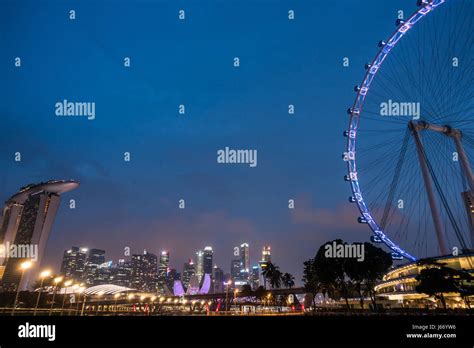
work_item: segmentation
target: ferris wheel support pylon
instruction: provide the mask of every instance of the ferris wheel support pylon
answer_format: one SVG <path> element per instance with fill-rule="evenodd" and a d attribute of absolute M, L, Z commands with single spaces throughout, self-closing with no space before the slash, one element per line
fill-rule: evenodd
<path fill-rule="evenodd" d="M 431 178 L 428 167 L 426 155 L 422 142 L 420 138 L 419 130 L 416 124 L 412 121 L 410 121 L 409 126 L 414 138 L 419 161 L 422 173 L 424 183 L 430 207 L 436 234 L 440 251 L 442 255 L 448 254 L 448 249 L 442 226 L 442 222 L 439 210 L 436 201 L 432 183 Z"/>

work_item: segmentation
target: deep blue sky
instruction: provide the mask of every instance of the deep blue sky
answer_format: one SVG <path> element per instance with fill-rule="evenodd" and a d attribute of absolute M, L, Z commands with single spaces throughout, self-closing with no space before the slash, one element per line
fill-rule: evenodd
<path fill-rule="evenodd" d="M 0 197 L 5 200 L 25 184 L 53 179 L 76 179 L 82 184 L 79 190 L 66 194 L 48 243 L 45 264 L 58 268 L 63 250 L 73 245 L 104 248 L 109 259 L 123 258 L 123 247 L 130 246 L 133 252 L 171 250 L 171 264 L 181 271 L 183 262 L 206 244 L 214 246 L 216 263 L 229 272 L 232 247 L 245 241 L 250 244 L 252 263 L 257 262 L 262 245 L 271 244 L 274 262 L 300 278 L 303 261 L 313 256 L 322 242 L 338 237 L 351 241 L 368 239 L 369 230 L 355 222 L 357 210 L 346 201 L 351 189 L 342 179 L 346 169 L 340 158 L 344 148 L 342 132 L 347 126 L 346 108 L 354 101 L 353 86 L 362 80 L 364 63 L 375 56 L 377 41 L 391 34 L 399 8 L 410 14 L 415 8 L 415 0 L 392 1 L 363 0 L 323 1 L 203 1 L 2 1 L 0 5 L 0 169 Z M 258 167 L 219 165 L 216 161 L 216 150 L 226 147 L 258 149 Z M 55 117 L 53 104 L 63 100 L 96 102 L 96 119 Z M 71 211 L 66 204 L 71 197 L 77 200 L 77 208 Z M 122 66 L 125 55 L 131 57 L 132 65 L 128 70 Z M 15 163 L 12 156 L 17 151 L 22 152 L 23 162 Z M 178 104 L 186 104 L 186 116 L 178 116 Z M 295 104 L 296 114 L 290 118 L 287 112 L 288 104 Z M 177 210 L 177 200 L 186 199 L 187 209 Z M 286 207 L 289 198 L 297 200 L 294 212 Z M 131 151 L 132 161 L 126 164 L 122 158 L 125 151 Z M 179 8 L 186 11 L 186 21 L 177 20 Z M 295 10 L 296 19 L 290 22 L 286 16 L 289 9 Z M 22 57 L 22 68 L 14 68 L 14 57 Z M 68 9 L 76 9 L 76 20 L 69 21 Z M 350 57 L 350 67 L 342 68 L 342 57 Z M 232 59 L 240 57 L 241 67 L 234 68 Z"/>

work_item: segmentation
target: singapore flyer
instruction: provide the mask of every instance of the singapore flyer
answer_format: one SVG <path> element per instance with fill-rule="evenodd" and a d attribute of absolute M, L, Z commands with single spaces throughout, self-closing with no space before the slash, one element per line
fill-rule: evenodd
<path fill-rule="evenodd" d="M 474 140 L 473 29 L 474 5 L 472 1 L 454 0 L 418 1 L 418 8 L 408 19 L 397 19 L 395 32 L 387 39 L 379 43 L 380 50 L 374 60 L 366 65 L 366 73 L 362 83 L 355 88 L 357 96 L 353 106 L 348 111 L 350 117 L 349 128 L 344 134 L 347 138 L 347 150 L 343 156 L 349 166 L 346 179 L 350 182 L 353 194 L 350 201 L 358 205 L 361 215 L 359 222 L 368 225 L 373 233 L 371 240 L 386 245 L 393 253 L 393 258 L 415 261 L 419 258 L 465 251 L 472 247 L 474 224 L 473 218 L 474 184 L 472 165 L 474 158 Z"/>
<path fill-rule="evenodd" d="M 0 0 L 0 341 L 0 347 L 73 346 L 228 346 L 363 345 L 472 345 L 474 295 L 474 0 Z"/>

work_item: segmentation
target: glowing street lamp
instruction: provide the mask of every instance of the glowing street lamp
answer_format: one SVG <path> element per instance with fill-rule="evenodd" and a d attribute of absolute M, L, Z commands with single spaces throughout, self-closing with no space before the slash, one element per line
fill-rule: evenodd
<path fill-rule="evenodd" d="M 41 282 L 37 299 L 34 311 L 34 316 L 36 316 L 37 309 L 39 304 L 41 294 L 43 286 L 44 278 L 50 276 L 51 272 L 50 270 L 46 270 L 40 273 Z"/>
<path fill-rule="evenodd" d="M 61 316 L 63 315 L 63 311 L 66 297 L 69 286 L 71 286 L 73 282 L 72 280 L 69 280 L 64 283 L 65 293 L 63 294 L 63 298 L 61 310 Z"/>
<path fill-rule="evenodd" d="M 18 283 L 16 295 L 11 314 L 13 316 L 15 311 L 19 295 L 21 281 L 23 278 L 24 272 L 32 266 L 32 262 L 28 261 L 24 261 L 20 266 L 21 271 L 21 275 L 20 282 Z"/>
<path fill-rule="evenodd" d="M 51 316 L 53 307 L 54 305 L 55 296 L 57 291 L 58 284 L 63 281 L 63 277 L 59 276 L 61 277 L 56 277 L 53 281 L 54 285 L 52 301 L 50 309 L 49 316 Z"/>

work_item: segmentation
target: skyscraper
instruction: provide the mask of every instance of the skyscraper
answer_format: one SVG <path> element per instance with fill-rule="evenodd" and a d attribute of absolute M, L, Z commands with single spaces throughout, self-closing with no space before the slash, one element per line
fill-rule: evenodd
<path fill-rule="evenodd" d="M 235 282 L 236 280 L 240 280 L 240 272 L 243 267 L 242 266 L 242 260 L 240 259 L 235 259 L 231 261 L 231 279 Z"/>
<path fill-rule="evenodd" d="M 71 278 L 76 280 L 80 280 L 83 278 L 85 266 L 88 254 L 88 249 L 74 246 L 70 249 L 64 251 L 60 272 L 63 275 L 67 278 Z"/>
<path fill-rule="evenodd" d="M 165 286 L 167 286 L 168 280 L 167 282 L 167 277 L 169 266 L 169 257 L 170 255 L 168 251 L 162 251 L 160 255 L 160 259 L 158 271 L 158 291 L 163 294 L 165 293 Z"/>
<path fill-rule="evenodd" d="M 262 259 L 261 261 L 267 262 L 271 262 L 271 250 L 270 246 L 264 246 L 262 250 Z"/>
<path fill-rule="evenodd" d="M 204 272 L 204 254 L 202 250 L 200 250 L 196 252 L 196 270 L 195 274 L 197 277 L 199 282 L 200 282 L 203 276 Z"/>
<path fill-rule="evenodd" d="M 188 288 L 191 277 L 195 275 L 196 273 L 196 271 L 194 263 L 192 259 L 190 259 L 184 264 L 183 273 L 182 282 L 185 289 L 187 289 Z"/>
<path fill-rule="evenodd" d="M 213 269 L 213 277 L 212 277 L 214 281 L 213 284 L 213 293 L 222 293 L 224 292 L 223 287 L 224 289 L 223 283 L 225 279 L 224 278 L 224 271 L 215 265 Z"/>
<path fill-rule="evenodd" d="M 87 252 L 87 257 L 84 269 L 84 273 L 82 279 L 89 285 L 93 285 L 104 282 L 98 279 L 105 279 L 107 278 L 104 273 L 99 277 L 98 271 L 100 266 L 105 267 L 103 264 L 105 263 L 105 251 L 100 249 L 89 249 Z M 103 273 L 107 272 L 108 270 L 103 269 Z"/>
<path fill-rule="evenodd" d="M 244 243 L 240 245 L 240 255 L 242 262 L 242 266 L 244 270 L 248 273 L 250 272 L 250 264 L 249 249 L 249 245 L 248 243 Z"/>
<path fill-rule="evenodd" d="M 262 258 L 260 262 L 259 260 L 259 273 L 260 275 L 259 280 L 259 284 L 265 286 L 265 289 L 267 286 L 267 282 L 265 278 L 264 276 L 263 278 L 263 269 L 268 265 L 266 264 L 271 263 L 271 251 L 270 246 L 264 246 L 262 250 Z"/>
<path fill-rule="evenodd" d="M 203 271 L 205 273 L 203 274 L 208 274 L 212 276 L 213 264 L 213 251 L 212 247 L 208 246 L 207 245 L 204 249 Z"/>
<path fill-rule="evenodd" d="M 131 287 L 132 269 L 131 262 L 120 259 L 117 264 L 113 265 L 112 268 L 112 272 L 111 283 L 116 285 L 128 287 Z"/>
<path fill-rule="evenodd" d="M 154 292 L 157 290 L 157 266 L 158 260 L 156 255 L 144 251 L 143 255 L 139 254 L 132 255 L 131 261 L 132 271 L 132 287 L 139 290 Z"/>
<path fill-rule="evenodd" d="M 6 257 L 0 257 L 0 289 L 8 291 L 14 291 L 18 289 L 25 290 L 34 284 L 37 279 L 47 241 L 57 212 L 60 204 L 61 194 L 75 189 L 80 185 L 74 181 L 56 181 L 52 180 L 45 183 L 32 184 L 22 188 L 6 202 L 0 220 L 0 243 L 7 245 L 25 246 L 32 251 L 29 255 L 18 255 L 23 257 L 10 258 Z M 33 259 L 33 268 L 22 273 L 19 270 L 21 262 Z M 33 252 L 36 257 L 31 257 Z"/>

